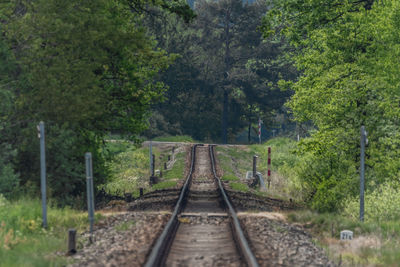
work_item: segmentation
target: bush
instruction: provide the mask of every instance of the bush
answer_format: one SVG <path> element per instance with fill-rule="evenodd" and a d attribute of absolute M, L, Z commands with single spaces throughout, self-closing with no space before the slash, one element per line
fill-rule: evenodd
<path fill-rule="evenodd" d="M 6 198 L 10 198 L 14 195 L 13 194 L 17 192 L 19 187 L 19 179 L 18 175 L 15 174 L 13 168 L 9 165 L 5 165 L 0 162 L 0 196 L 2 195 L 6 197 Z"/>
<path fill-rule="evenodd" d="M 400 219 L 400 185 L 395 182 L 389 182 L 380 186 L 374 190 L 367 190 L 365 193 L 365 221 L 373 221 L 382 222 L 392 220 L 396 220 Z M 359 197 L 348 198 L 345 202 L 346 204 L 343 212 L 346 216 L 355 218 L 359 218 Z"/>

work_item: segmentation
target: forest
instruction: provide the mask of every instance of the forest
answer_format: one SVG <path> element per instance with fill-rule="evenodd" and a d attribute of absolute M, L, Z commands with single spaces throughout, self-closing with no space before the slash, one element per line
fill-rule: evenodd
<path fill-rule="evenodd" d="M 333 212 L 346 207 L 345 203 L 355 203 L 358 194 L 360 151 L 360 126 L 366 126 L 369 144 L 366 150 L 366 191 L 377 194 L 388 188 L 399 190 L 400 165 L 399 156 L 400 139 L 399 132 L 400 98 L 398 61 L 400 50 L 400 5 L 399 1 L 349 0 L 286 0 L 247 1 L 237 0 L 193 0 L 108 0 L 90 1 L 24 0 L 19 1 L 1 1 L 0 6 L 0 194 L 10 200 L 22 195 L 36 196 L 39 191 L 39 144 L 36 127 L 40 120 L 46 123 L 46 146 L 49 196 L 61 206 L 81 204 L 85 190 L 83 154 L 89 151 L 93 153 L 96 189 L 110 181 L 110 168 L 107 164 L 114 156 L 106 147 L 107 140 L 118 137 L 140 144 L 144 140 L 158 137 L 185 135 L 202 142 L 233 143 L 254 143 L 259 119 L 263 121 L 264 140 L 275 134 L 292 138 L 298 134 L 302 137 L 291 152 L 298 160 L 290 167 L 292 175 L 299 181 L 303 201 L 316 210 Z"/>

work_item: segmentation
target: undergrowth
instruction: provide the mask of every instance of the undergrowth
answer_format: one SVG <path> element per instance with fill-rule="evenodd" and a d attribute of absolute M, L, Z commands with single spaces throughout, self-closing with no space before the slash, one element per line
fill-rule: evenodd
<path fill-rule="evenodd" d="M 41 200 L 37 199 L 29 199 L 23 198 L 16 201 L 9 202 L 0 196 L 0 266 L 61 266 L 66 264 L 66 258 L 58 256 L 56 256 L 56 252 L 65 253 L 67 241 L 67 229 L 74 228 L 79 232 L 87 231 L 88 221 L 88 217 L 86 212 L 77 211 L 67 207 L 60 209 L 48 204 L 48 229 L 41 228 L 42 222 Z M 96 213 L 96 221 L 102 216 Z"/>

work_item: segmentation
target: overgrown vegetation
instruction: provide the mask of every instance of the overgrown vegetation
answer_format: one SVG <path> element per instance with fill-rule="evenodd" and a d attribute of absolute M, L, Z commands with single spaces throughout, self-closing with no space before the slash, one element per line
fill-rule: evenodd
<path fill-rule="evenodd" d="M 8 267 L 11 266 L 58 266 L 66 264 L 66 258 L 57 256 L 56 252 L 63 256 L 66 251 L 67 237 L 67 232 L 69 228 L 74 228 L 81 232 L 87 230 L 88 222 L 88 218 L 87 213 L 71 209 L 67 207 L 61 209 L 49 204 L 48 211 L 48 229 L 42 229 L 42 213 L 40 200 L 24 198 L 10 202 L 0 194 L 0 266 Z M 102 217 L 96 213 L 96 220 Z"/>
<path fill-rule="evenodd" d="M 127 193 L 131 193 L 133 197 L 139 197 L 139 188 L 143 188 L 145 192 L 173 187 L 177 184 L 177 181 L 183 178 L 185 165 L 185 151 L 176 151 L 172 157 L 172 146 L 165 148 L 154 145 L 152 150 L 156 160 L 155 170 L 160 170 L 163 174 L 160 182 L 151 186 L 149 183 L 150 172 L 149 161 L 149 150 L 148 146 L 144 147 L 138 147 L 134 144 L 130 142 L 119 141 L 117 142 L 108 142 L 106 148 L 114 154 L 114 158 L 106 165 L 110 168 L 111 174 L 110 181 L 101 186 L 108 194 L 123 196 Z M 164 171 L 164 163 L 168 162 L 168 156 L 170 156 L 172 168 Z"/>
<path fill-rule="evenodd" d="M 295 151 L 297 144 L 294 140 L 282 137 L 272 139 L 261 145 L 239 146 L 217 146 L 218 155 L 218 159 L 224 172 L 221 180 L 230 181 L 237 181 L 240 179 L 242 184 L 246 183 L 245 179 L 247 171 L 252 171 L 252 164 L 253 156 L 257 154 L 257 171 L 261 173 L 267 186 L 267 167 L 268 147 L 271 147 L 272 155 L 271 168 L 272 172 L 271 179 L 271 188 L 266 192 L 262 192 L 257 189 L 254 193 L 262 195 L 274 196 L 287 199 L 292 198 L 302 201 L 304 197 L 302 185 L 300 178 L 296 171 L 297 169 L 302 167 L 301 163 L 301 159 L 296 156 Z"/>

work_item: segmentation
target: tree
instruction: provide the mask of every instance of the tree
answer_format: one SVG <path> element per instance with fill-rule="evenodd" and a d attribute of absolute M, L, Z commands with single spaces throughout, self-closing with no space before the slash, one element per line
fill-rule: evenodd
<path fill-rule="evenodd" d="M 0 195 L 3 195 L 8 198 L 18 190 L 19 182 L 19 178 L 13 168 L 13 162 L 15 158 L 15 151 L 12 147 L 12 136 L 11 132 L 12 122 L 12 112 L 14 108 L 14 93 L 12 89 L 12 81 L 8 77 L 8 73 L 15 73 L 15 63 L 11 53 L 8 50 L 3 38 L 0 38 L 0 62 L 3 62 L 0 65 L 0 100 L 1 98 L 0 107 Z"/>
<path fill-rule="evenodd" d="M 146 121 L 151 103 L 159 101 L 166 86 L 154 79 L 158 72 L 166 68 L 174 59 L 163 51 L 155 48 L 155 43 L 148 35 L 141 22 L 145 13 L 140 7 L 151 5 L 163 6 L 177 13 L 185 12 L 182 1 L 112 1 L 108 0 L 90 1 L 10 1 L 5 5 L 0 6 L 2 29 L 9 50 L 16 60 L 16 73 L 6 71 L 7 78 L 12 81 L 15 94 L 15 105 L 14 118 L 20 127 L 14 131 L 14 146 L 18 151 L 16 163 L 22 179 L 22 183 L 37 185 L 38 163 L 38 141 L 36 137 L 36 124 L 41 120 L 46 122 L 47 136 L 48 170 L 51 194 L 70 203 L 70 198 L 80 196 L 85 189 L 82 177 L 84 173 L 83 156 L 86 151 L 91 151 L 94 156 L 96 183 L 101 185 L 107 177 L 107 170 L 104 164 L 105 156 L 101 149 L 104 143 L 104 136 L 111 130 L 135 136 L 146 128 Z"/>
<path fill-rule="evenodd" d="M 275 0 L 275 6 L 264 19 L 264 33 L 281 32 L 287 36 L 293 44 L 300 48 L 294 59 L 303 75 L 296 83 L 285 84 L 292 87 L 295 93 L 288 104 L 298 122 L 312 121 L 317 128 L 310 138 L 302 141 L 299 152 L 307 159 L 308 170 L 299 171 L 309 193 L 309 199 L 313 206 L 321 210 L 336 210 L 340 205 L 342 200 L 348 196 L 357 193 L 357 187 L 359 159 L 359 131 L 361 125 L 365 125 L 369 134 L 370 145 L 367 150 L 368 184 L 370 188 L 389 179 L 397 179 L 399 172 L 397 160 L 399 144 L 398 134 L 400 110 L 398 106 L 399 92 L 397 87 L 399 74 L 393 59 L 398 57 L 399 50 L 397 45 L 399 25 L 398 21 L 400 4 L 396 1 L 379 2 L 369 1 L 329 1 L 324 4 L 316 0 L 306 3 L 296 0 L 283 2 Z"/>
<path fill-rule="evenodd" d="M 157 105 L 155 109 L 171 124 L 178 122 L 182 133 L 190 135 L 199 140 L 216 140 L 221 138 L 225 142 L 246 126 L 256 117 L 263 116 L 264 121 L 268 121 L 274 109 L 279 109 L 291 93 L 289 89 L 283 92 L 278 89 L 277 83 L 280 77 L 291 77 L 296 76 L 294 68 L 290 66 L 291 62 L 282 59 L 282 49 L 285 45 L 284 39 L 272 39 L 267 42 L 262 41 L 261 34 L 257 30 L 266 7 L 264 3 L 246 4 L 239 0 L 219 1 L 195 1 L 195 11 L 197 15 L 192 24 L 187 24 L 178 19 L 156 11 L 148 23 L 158 41 L 158 46 L 170 52 L 179 54 L 178 58 L 168 70 L 162 74 L 161 80 L 170 87 L 165 94 L 166 101 Z M 247 108 L 254 105 L 254 109 Z M 258 114 L 253 113 L 256 109 Z"/>

